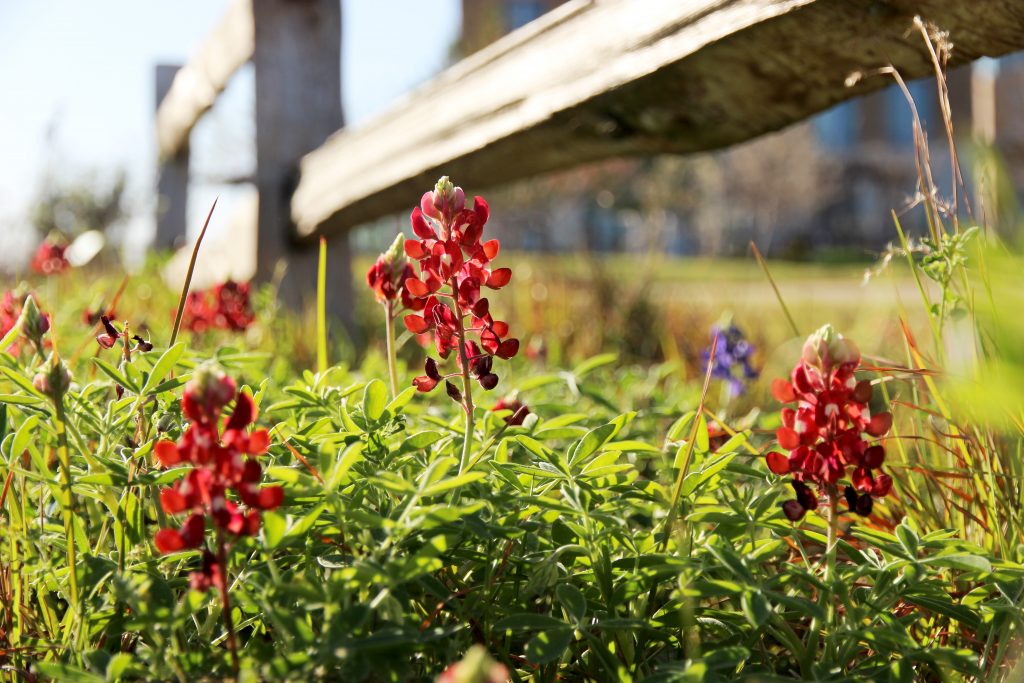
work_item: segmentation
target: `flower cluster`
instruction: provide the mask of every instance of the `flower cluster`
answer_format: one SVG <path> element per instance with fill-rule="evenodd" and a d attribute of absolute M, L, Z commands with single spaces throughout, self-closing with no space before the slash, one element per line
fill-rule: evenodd
<path fill-rule="evenodd" d="M 405 286 L 406 281 L 411 278 L 415 278 L 415 274 L 404 253 L 404 235 L 399 234 L 387 251 L 381 253 L 376 261 L 367 273 L 367 283 L 374 292 L 378 303 L 387 304 L 396 301 L 400 296 L 403 306 L 415 310 L 411 296 Z"/>
<path fill-rule="evenodd" d="M 792 370 L 789 381 L 778 379 L 772 385 L 772 393 L 779 402 L 796 405 L 782 409 L 782 425 L 776 434 L 779 445 L 790 453 L 770 452 L 766 456 L 769 469 L 775 474 L 792 476 L 796 498 L 783 503 L 784 514 L 792 521 L 800 520 L 807 511 L 818 508 L 818 497 L 809 485 L 834 498 L 850 467 L 854 469 L 844 490 L 844 497 L 851 510 L 862 515 L 870 514 L 874 498 L 886 497 L 892 487 L 892 478 L 880 471 L 885 458 L 884 446 L 874 441 L 886 434 L 892 426 L 892 417 L 888 412 L 871 415 L 868 404 L 873 393 L 869 380 L 857 380 L 854 374 L 860 363 L 860 352 L 853 343 L 826 325 L 806 341 L 801 359 Z"/>
<path fill-rule="evenodd" d="M 250 297 L 250 285 L 246 283 L 239 283 L 229 280 L 208 290 L 190 293 L 186 299 L 182 325 L 194 333 L 201 333 L 209 329 L 220 329 L 238 332 L 246 330 L 255 319 Z"/>
<path fill-rule="evenodd" d="M 498 378 L 491 370 L 494 355 L 507 360 L 518 353 L 519 340 L 508 337 L 509 325 L 493 318 L 487 298 L 481 296 L 483 286 L 496 291 L 510 282 L 512 273 L 509 268 L 491 269 L 491 263 L 499 251 L 499 240 L 482 241 L 483 229 L 489 217 L 489 207 L 482 198 L 475 196 L 472 209 L 467 208 L 464 192 L 444 177 L 437 184 L 434 191 L 425 193 L 411 216 L 412 229 L 419 239 L 404 241 L 404 253 L 419 264 L 419 273 L 404 280 L 404 288 L 409 294 L 407 308 L 417 312 L 405 316 L 404 323 L 408 330 L 417 335 L 431 333 L 438 356 L 447 359 L 453 350 L 459 350 L 459 364 L 468 363 L 470 373 L 488 390 L 496 386 Z M 437 371 L 436 362 L 428 358 L 424 375 L 416 378 L 414 383 L 420 391 L 431 391 L 442 377 Z M 479 341 L 465 339 L 469 332 L 475 333 Z"/>
<path fill-rule="evenodd" d="M 100 321 L 103 328 L 103 332 L 96 336 L 96 340 L 102 349 L 109 349 L 113 347 L 119 339 L 124 338 L 127 344 L 129 338 L 125 331 L 128 325 L 125 325 L 125 330 L 118 331 L 107 315 L 100 315 Z M 139 352 L 147 352 L 153 349 L 153 344 L 144 339 L 139 334 L 133 334 L 129 339 L 135 343 L 129 349 L 130 353 Z"/>
<path fill-rule="evenodd" d="M 203 546 L 207 517 L 218 534 L 218 554 L 204 552 L 203 570 L 192 575 L 192 587 L 205 590 L 223 569 L 220 565 L 223 553 L 222 534 L 227 533 L 236 537 L 256 535 L 261 525 L 261 511 L 275 509 L 283 501 L 283 488 L 275 486 L 260 488 L 261 466 L 252 456 L 263 454 L 269 446 L 268 432 L 262 429 L 247 431 L 258 415 L 251 396 L 236 389 L 235 382 L 223 372 L 209 366 L 199 368 L 186 386 L 182 400 L 182 410 L 191 423 L 177 442 L 161 441 L 155 445 L 155 454 L 162 466 L 169 467 L 184 463 L 191 467 L 187 474 L 160 494 L 161 507 L 168 514 L 190 513 L 179 529 L 161 529 L 154 538 L 158 550 L 163 554 Z M 236 406 L 221 431 L 220 424 L 222 411 L 234 398 Z M 234 492 L 241 504 L 229 499 L 228 492 Z"/>
<path fill-rule="evenodd" d="M 65 255 L 66 247 L 47 239 L 40 244 L 30 263 L 31 268 L 35 273 L 48 276 L 61 273 L 71 266 Z"/>
<path fill-rule="evenodd" d="M 711 371 L 713 377 L 726 381 L 728 394 L 732 399 L 743 393 L 746 383 L 757 378 L 760 372 L 752 366 L 752 362 L 755 348 L 747 341 L 741 329 L 733 324 L 722 326 L 717 324 L 711 328 L 711 336 L 718 339 L 712 361 L 710 347 L 701 352 L 701 357 L 704 367 L 709 362 L 713 362 Z"/>

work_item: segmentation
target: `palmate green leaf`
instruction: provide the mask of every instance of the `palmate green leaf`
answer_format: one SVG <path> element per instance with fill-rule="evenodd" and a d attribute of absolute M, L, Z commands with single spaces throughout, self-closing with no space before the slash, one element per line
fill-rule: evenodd
<path fill-rule="evenodd" d="M 579 441 L 570 448 L 567 457 L 570 468 L 581 462 L 594 453 L 605 443 L 610 439 L 617 430 L 617 426 L 613 424 L 609 423 L 590 431 Z"/>
<path fill-rule="evenodd" d="M 401 413 L 405 406 L 409 404 L 417 392 L 416 387 L 408 387 L 388 403 L 385 410 L 391 415 L 395 416 Z"/>

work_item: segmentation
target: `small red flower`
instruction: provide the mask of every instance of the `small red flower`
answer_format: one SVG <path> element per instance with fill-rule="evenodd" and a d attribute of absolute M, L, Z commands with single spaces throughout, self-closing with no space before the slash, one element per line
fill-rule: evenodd
<path fill-rule="evenodd" d="M 37 249 L 31 261 L 30 266 L 33 271 L 39 274 L 48 276 L 64 272 L 70 265 L 65 256 L 66 247 L 45 239 Z"/>
<path fill-rule="evenodd" d="M 251 286 L 247 283 L 239 283 L 229 280 L 205 291 L 190 292 L 186 299 L 181 324 L 195 334 L 199 334 L 209 329 L 220 329 L 238 332 L 244 331 L 256 320 L 251 301 Z"/>
<path fill-rule="evenodd" d="M 774 380 L 771 393 L 781 402 L 796 405 L 781 409 L 782 425 L 776 432 L 777 443 L 788 455 L 775 450 L 766 454 L 768 469 L 775 474 L 792 476 L 797 499 L 783 503 L 783 512 L 792 522 L 801 519 L 806 512 L 817 508 L 818 500 L 807 484 L 834 495 L 840 481 L 847 479 L 850 483 L 844 490 L 844 496 L 851 510 L 863 515 L 870 514 L 873 498 L 882 498 L 892 490 L 892 478 L 880 471 L 885 458 L 884 446 L 871 440 L 884 436 L 892 426 L 892 416 L 888 413 L 871 414 L 868 405 L 872 395 L 871 382 L 856 379 L 855 372 L 860 364 L 860 355 L 856 345 L 826 326 L 810 337 L 804 347 L 801 359 L 792 370 L 789 380 Z"/>
<path fill-rule="evenodd" d="M 161 553 L 198 548 L 203 544 L 207 518 L 212 526 L 235 536 L 252 536 L 259 532 L 261 511 L 276 509 L 283 501 L 283 489 L 279 487 L 260 487 L 261 465 L 253 458 L 265 452 L 269 446 L 269 434 L 263 429 L 249 431 L 257 416 L 257 410 L 251 396 L 237 390 L 234 380 L 222 372 L 209 367 L 200 367 L 186 386 L 182 400 L 183 412 L 192 422 L 177 442 L 161 441 L 154 446 L 155 456 L 164 468 L 186 463 L 190 468 L 189 472 L 160 494 L 161 507 L 169 516 L 188 512 L 189 516 L 180 529 L 161 529 L 153 540 Z M 221 429 L 222 412 L 234 398 L 235 408 Z M 209 570 L 193 580 L 193 586 L 208 586 Z M 230 498 L 232 492 L 241 505 Z"/>
<path fill-rule="evenodd" d="M 512 413 L 504 417 L 504 421 L 510 426 L 519 426 L 523 424 L 526 418 L 530 413 L 528 406 L 517 398 L 509 396 L 501 399 L 490 409 L 494 412 L 509 410 Z"/>

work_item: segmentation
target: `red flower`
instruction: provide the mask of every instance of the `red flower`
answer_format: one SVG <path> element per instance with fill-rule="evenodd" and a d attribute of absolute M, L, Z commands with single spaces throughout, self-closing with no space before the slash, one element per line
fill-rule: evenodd
<path fill-rule="evenodd" d="M 207 518 L 215 528 L 237 536 L 252 536 L 259 532 L 261 511 L 275 509 L 283 502 L 282 487 L 260 487 L 261 467 L 253 457 L 264 453 L 270 444 L 267 430 L 248 431 L 257 416 L 256 406 L 248 394 L 236 390 L 235 382 L 222 372 L 208 367 L 200 367 L 186 386 L 182 402 L 183 411 L 192 423 L 177 442 L 160 441 L 154 447 L 156 458 L 165 468 L 184 463 L 191 467 L 187 474 L 160 493 L 160 503 L 166 514 L 173 515 L 188 512 L 189 516 L 180 529 L 161 529 L 154 539 L 160 553 L 197 548 L 203 544 Z M 233 398 L 236 406 L 221 431 L 220 422 L 222 411 Z M 192 584 L 209 585 L 208 576 L 195 578 Z M 241 505 L 228 497 L 235 493 Z"/>
<path fill-rule="evenodd" d="M 773 451 L 766 455 L 767 464 L 772 473 L 792 475 L 796 498 L 783 504 L 784 513 L 791 521 L 797 521 L 809 510 L 817 509 L 817 499 L 808 484 L 834 496 L 840 481 L 848 478 L 852 486 L 847 486 L 844 495 L 851 510 L 864 515 L 871 513 L 872 498 L 882 498 L 891 491 L 892 479 L 879 471 L 885 459 L 885 448 L 872 440 L 887 434 L 893 420 L 889 413 L 870 414 L 868 404 L 872 395 L 871 383 L 866 380 L 856 381 L 855 372 L 860 363 L 860 354 L 854 344 L 826 326 L 810 337 L 804 347 L 803 357 L 792 370 L 789 381 L 775 380 L 772 385 L 772 393 L 779 402 L 796 404 L 781 410 L 782 424 L 776 434 L 779 446 L 789 454 Z"/>
<path fill-rule="evenodd" d="M 44 240 L 39 246 L 32 259 L 30 265 L 31 269 L 36 273 L 48 276 L 61 273 L 71 266 L 65 256 L 66 247 L 57 244 L 48 240 Z"/>
<path fill-rule="evenodd" d="M 508 410 L 512 413 L 504 417 L 504 421 L 510 426 L 519 426 L 523 424 L 530 411 L 527 405 L 516 398 L 512 397 L 506 397 L 499 400 L 491 409 L 494 412 Z"/>
<path fill-rule="evenodd" d="M 256 319 L 251 303 L 249 283 L 239 283 L 229 280 L 205 291 L 190 292 L 186 299 L 182 319 L 182 325 L 193 333 L 198 334 L 212 328 L 228 330 L 238 332 L 245 331 Z"/>
<path fill-rule="evenodd" d="M 491 372 L 493 357 L 508 359 L 518 354 L 519 340 L 507 337 L 509 329 L 507 322 L 493 319 L 487 298 L 481 297 L 481 288 L 499 289 L 510 282 L 512 274 L 509 268 L 491 269 L 491 262 L 498 255 L 500 246 L 497 240 L 481 241 L 484 227 L 489 217 L 489 207 L 481 197 L 474 197 L 472 209 L 466 208 L 465 194 L 445 177 L 440 180 L 434 190 L 423 195 L 420 204 L 411 214 L 412 229 L 417 238 L 404 241 L 404 254 L 418 263 L 418 274 L 405 278 L 403 291 L 408 293 L 410 302 L 406 307 L 419 312 L 404 316 L 405 327 L 416 336 L 431 333 L 437 353 L 444 360 L 465 341 L 464 350 L 470 371 L 486 390 L 497 385 L 497 375 Z M 413 381 L 420 391 L 431 391 L 443 377 L 439 374 L 435 377 L 429 373 Z M 475 333 L 479 341 L 466 339 L 467 333 Z M 460 368 L 463 354 L 459 353 Z"/>

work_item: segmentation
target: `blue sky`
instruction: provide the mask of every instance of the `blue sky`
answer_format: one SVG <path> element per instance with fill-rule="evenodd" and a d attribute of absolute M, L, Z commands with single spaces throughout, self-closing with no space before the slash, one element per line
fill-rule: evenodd
<path fill-rule="evenodd" d="M 0 179 L 0 252 L 28 248 L 23 233 L 26 210 L 47 172 L 58 178 L 102 177 L 123 166 L 129 173 L 132 203 L 137 215 L 131 227 L 138 234 L 151 229 L 150 189 L 152 185 L 155 150 L 152 127 L 154 105 L 153 76 L 156 63 L 184 63 L 224 11 L 228 0 L 179 0 L 156 2 L 129 0 L 0 0 Z M 350 124 L 357 124 L 381 110 L 404 92 L 439 71 L 445 65 L 459 26 L 459 0 L 343 0 L 343 102 Z M 193 134 L 193 169 L 200 178 L 247 171 L 252 165 L 252 73 L 249 69 L 238 74 L 219 103 Z M 223 212 L 229 212 L 233 191 L 199 182 L 190 200 L 190 215 L 203 214 L 214 193 L 226 193 Z"/>

